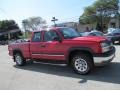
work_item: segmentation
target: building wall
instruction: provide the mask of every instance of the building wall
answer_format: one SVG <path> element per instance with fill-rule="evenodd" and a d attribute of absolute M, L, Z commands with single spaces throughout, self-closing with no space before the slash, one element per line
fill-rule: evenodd
<path fill-rule="evenodd" d="M 119 19 L 115 18 L 112 18 L 109 23 L 108 26 L 108 28 L 119 28 L 119 21 L 120 23 Z"/>
<path fill-rule="evenodd" d="M 76 22 L 67 22 L 65 23 L 57 24 L 57 26 L 64 26 L 73 28 L 80 32 L 86 31 L 86 29 L 90 29 L 89 30 L 93 29 L 93 26 L 88 24 L 86 25 L 81 24 Z"/>
<path fill-rule="evenodd" d="M 89 31 L 87 30 L 91 31 L 93 28 L 93 26 L 88 24 L 84 25 L 82 24 L 78 24 L 77 26 L 77 30 L 80 32 Z"/>

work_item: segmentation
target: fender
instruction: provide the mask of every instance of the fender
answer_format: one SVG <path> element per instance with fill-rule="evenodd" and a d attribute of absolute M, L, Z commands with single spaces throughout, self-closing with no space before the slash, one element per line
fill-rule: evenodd
<path fill-rule="evenodd" d="M 13 55 L 15 51 L 16 52 L 20 52 L 18 53 L 22 54 L 22 56 L 24 56 L 21 50 L 22 49 L 13 49 Z"/>
<path fill-rule="evenodd" d="M 92 48 L 84 47 L 74 47 L 70 48 L 68 52 L 70 53 L 71 52 L 75 50 L 80 50 L 89 51 L 90 53 L 94 53 L 94 50 L 90 49 Z"/>
<path fill-rule="evenodd" d="M 86 47 L 73 47 L 68 50 L 68 54 L 66 56 L 66 60 L 69 61 L 69 56 L 72 51 L 77 51 L 75 50 L 82 51 L 86 51 L 92 54 L 93 56 L 95 52 L 93 52 L 95 51 L 90 48 Z"/>

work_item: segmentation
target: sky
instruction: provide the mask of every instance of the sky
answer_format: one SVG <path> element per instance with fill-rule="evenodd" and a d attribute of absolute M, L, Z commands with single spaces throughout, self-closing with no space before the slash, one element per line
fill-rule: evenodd
<path fill-rule="evenodd" d="M 9 19 L 11 19 L 15 20 L 21 27 L 21 24 L 22 20 L 27 18 L 35 16 L 39 16 L 45 19 L 48 23 L 49 24 L 51 24 L 51 20 L 54 15 L 59 21 L 60 22 L 61 22 L 78 21 L 80 14 L 81 16 L 83 12 L 85 7 L 90 5 L 96 0 L 0 0 L 0 20 Z"/>

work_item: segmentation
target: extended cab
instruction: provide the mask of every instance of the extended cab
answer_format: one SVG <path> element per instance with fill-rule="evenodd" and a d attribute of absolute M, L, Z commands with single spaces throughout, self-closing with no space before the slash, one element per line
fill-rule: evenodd
<path fill-rule="evenodd" d="M 46 30 L 38 31 L 33 32 L 32 35 L 31 39 L 29 42 L 13 43 L 8 45 L 9 53 L 10 56 L 13 56 L 13 58 L 16 63 L 16 64 L 20 66 L 25 65 L 26 61 L 32 60 L 46 62 L 54 62 L 65 63 L 71 65 L 72 67 L 77 73 L 82 74 L 86 74 L 92 70 L 94 66 L 102 66 L 112 61 L 115 55 L 115 48 L 116 47 L 112 46 L 111 42 L 106 39 L 107 38 L 101 37 L 92 36 L 84 37 L 80 37 L 80 36 L 74 29 L 66 27 L 54 27 Z"/>

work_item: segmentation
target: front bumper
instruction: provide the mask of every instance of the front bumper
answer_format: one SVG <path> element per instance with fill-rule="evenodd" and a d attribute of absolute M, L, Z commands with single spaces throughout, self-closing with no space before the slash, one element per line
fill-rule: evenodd
<path fill-rule="evenodd" d="M 113 60 L 115 56 L 115 50 L 116 52 L 115 47 L 111 47 L 111 50 L 105 53 L 101 54 L 95 54 L 93 60 L 94 58 L 94 65 L 97 66 L 103 66 L 107 64 Z"/>

